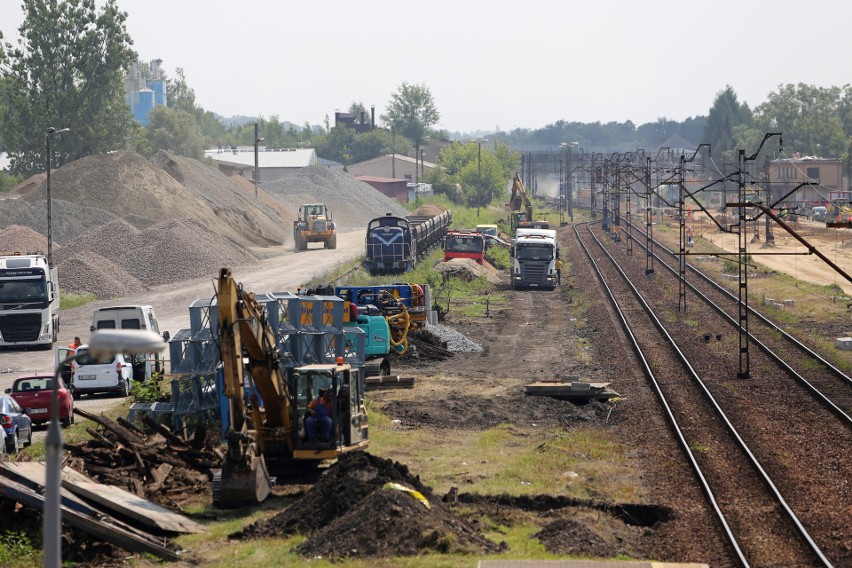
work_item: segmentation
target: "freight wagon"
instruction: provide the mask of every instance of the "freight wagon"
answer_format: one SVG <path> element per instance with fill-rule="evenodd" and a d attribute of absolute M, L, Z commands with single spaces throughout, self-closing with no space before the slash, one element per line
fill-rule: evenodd
<path fill-rule="evenodd" d="M 420 215 L 414 214 L 404 217 L 397 217 L 390 214 L 371 220 L 368 225 L 366 238 L 365 267 L 370 274 L 400 274 L 412 269 L 415 263 L 433 246 L 441 241 L 452 220 L 450 211 L 446 210 L 432 215 Z"/>

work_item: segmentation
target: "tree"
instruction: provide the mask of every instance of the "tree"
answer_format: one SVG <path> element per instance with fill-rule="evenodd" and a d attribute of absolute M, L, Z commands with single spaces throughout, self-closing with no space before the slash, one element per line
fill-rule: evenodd
<path fill-rule="evenodd" d="M 371 159 L 383 155 L 389 154 L 394 151 L 398 154 L 405 154 L 411 147 L 411 141 L 400 135 L 392 135 L 392 133 L 383 129 L 377 129 L 370 132 L 357 134 L 351 145 L 351 155 L 352 163 L 355 163 Z"/>
<path fill-rule="evenodd" d="M 729 84 L 724 90 L 718 93 L 709 112 L 705 126 L 702 142 L 711 144 L 711 149 L 714 155 L 721 156 L 731 160 L 737 148 L 737 142 L 734 131 L 737 126 L 752 127 L 752 121 L 751 112 L 747 105 L 738 103 L 737 95 Z"/>
<path fill-rule="evenodd" d="M 206 146 L 204 138 L 197 123 L 194 115 L 188 112 L 167 107 L 157 106 L 150 112 L 148 124 L 145 128 L 147 141 L 150 154 L 161 149 L 177 154 L 197 159 L 202 157 Z"/>
<path fill-rule="evenodd" d="M 125 104 L 123 80 L 125 72 L 135 56 L 131 48 L 132 42 L 125 28 L 127 14 L 119 10 L 115 0 L 107 0 L 100 12 L 93 0 L 22 0 L 26 18 L 19 29 L 20 39 L 18 48 L 6 43 L 0 62 L 0 73 L 7 79 L 5 107 L 0 110 L 0 134 L 10 158 L 14 173 L 31 174 L 42 170 L 46 161 L 44 136 L 48 127 L 69 128 L 70 132 L 63 135 L 62 144 L 54 144 L 54 163 L 58 165 L 95 153 L 122 148 L 133 124 L 129 107 Z"/>
<path fill-rule="evenodd" d="M 483 144 L 470 142 L 466 143 L 455 142 L 442 150 L 438 161 L 442 175 L 430 178 L 429 183 L 438 182 L 446 186 L 457 183 L 461 185 L 463 198 L 470 205 L 487 205 L 495 198 L 502 200 L 507 180 L 519 166 L 519 155 L 515 152 L 511 152 L 506 144 L 496 143 L 497 150 L 492 151 Z"/>
<path fill-rule="evenodd" d="M 397 92 L 393 93 L 386 113 L 382 115 L 382 119 L 392 127 L 395 131 L 413 142 L 415 147 L 415 156 L 419 155 L 419 149 L 426 139 L 429 128 L 440 120 L 440 115 L 435 105 L 431 92 L 426 85 L 409 84 L 404 81 L 399 87 Z"/>

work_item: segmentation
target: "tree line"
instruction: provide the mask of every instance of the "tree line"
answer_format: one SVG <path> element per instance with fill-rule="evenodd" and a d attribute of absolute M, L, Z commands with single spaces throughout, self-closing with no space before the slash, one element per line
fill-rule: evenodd
<path fill-rule="evenodd" d="M 25 176 L 45 170 L 46 156 L 45 138 L 48 127 L 69 129 L 52 148 L 51 162 L 57 166 L 91 154 L 119 150 L 134 150 L 148 156 L 160 149 L 199 159 L 208 147 L 255 144 L 254 121 L 267 147 L 314 147 L 320 157 L 348 165 L 394 151 L 401 154 L 418 151 L 430 139 L 450 137 L 448 133 L 433 129 L 441 117 L 431 93 L 426 85 L 401 83 L 381 117 L 385 127 L 360 133 L 348 127 L 331 125 L 327 115 L 323 125 L 287 123 L 275 115 L 227 126 L 220 116 L 200 106 L 180 67 L 167 78 L 167 106 L 154 108 L 145 127 L 136 122 L 124 100 L 124 75 L 137 56 L 126 28 L 127 15 L 111 0 L 98 7 L 93 0 L 21 0 L 25 18 L 19 30 L 19 45 L 0 42 L 0 149 L 9 153 L 12 174 Z M 429 175 L 437 186 L 449 189 L 459 183 L 464 188 L 501 187 L 497 172 L 506 180 L 517 166 L 518 150 L 558 149 L 562 142 L 576 142 L 584 151 L 654 150 L 674 133 L 693 144 L 710 143 L 714 157 L 732 159 L 737 148 L 754 149 L 766 131 L 783 131 L 785 151 L 844 159 L 847 176 L 852 174 L 852 91 L 849 86 L 824 88 L 803 84 L 787 84 L 770 93 L 767 100 L 753 109 L 740 102 L 730 85 L 718 93 L 708 114 L 676 121 L 665 118 L 638 126 L 632 122 L 584 123 L 560 120 L 540 128 L 488 133 L 491 145 L 453 144 L 439 160 L 444 170 Z M 357 117 L 366 108 L 356 100 L 348 108 Z M 10 184 L 0 175 L 0 191 Z"/>

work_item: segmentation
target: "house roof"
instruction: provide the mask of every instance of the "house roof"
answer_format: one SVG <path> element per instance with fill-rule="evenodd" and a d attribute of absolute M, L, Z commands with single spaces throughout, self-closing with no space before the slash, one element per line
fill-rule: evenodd
<path fill-rule="evenodd" d="M 262 148 L 258 152 L 258 167 L 263 168 L 299 168 L 317 164 L 317 155 L 313 148 L 305 149 L 279 148 L 281 149 Z M 217 150 L 207 150 L 204 155 L 224 164 L 239 166 L 248 166 L 253 167 L 255 158 L 253 148 L 239 148 L 235 149 L 226 149 L 221 152 Z"/>
<path fill-rule="evenodd" d="M 391 154 L 387 154 L 353 164 L 349 167 L 360 166 L 389 160 L 394 156 Z M 408 156 L 397 154 L 395 157 L 396 160 L 413 164 L 419 164 L 420 161 Z M 426 161 L 427 162 L 423 162 L 423 166 L 427 168 L 438 168 L 437 164 Z"/>
<path fill-rule="evenodd" d="M 355 176 L 355 178 L 361 181 L 367 182 L 384 183 L 396 183 L 403 182 L 408 183 L 409 180 L 402 178 L 389 178 L 374 176 L 360 175 L 362 176 Z"/>

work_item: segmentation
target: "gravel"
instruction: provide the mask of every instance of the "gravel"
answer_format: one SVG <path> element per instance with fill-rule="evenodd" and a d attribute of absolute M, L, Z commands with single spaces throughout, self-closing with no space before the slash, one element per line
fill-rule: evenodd
<path fill-rule="evenodd" d="M 447 350 L 454 352 L 483 352 L 483 346 L 469 339 L 461 333 L 452 328 L 440 324 L 428 325 L 428 330 L 439 336 L 444 341 L 447 343 Z"/>
<path fill-rule="evenodd" d="M 344 231 L 365 228 L 369 220 L 389 212 L 402 217 L 408 213 L 396 200 L 387 197 L 371 186 L 354 178 L 345 172 L 319 166 L 311 166 L 285 174 L 281 179 L 261 184 L 262 189 L 296 211 L 302 204 L 319 202 L 327 204 L 338 229 Z"/>

